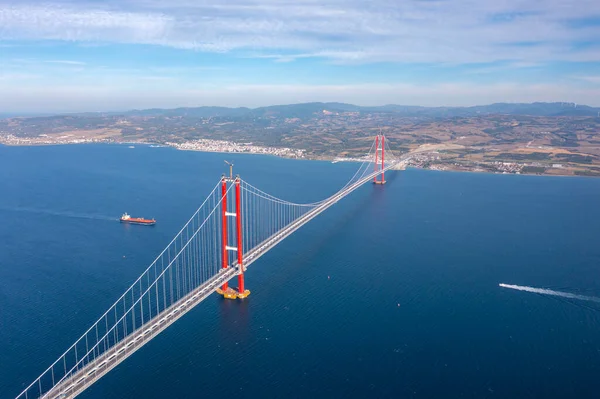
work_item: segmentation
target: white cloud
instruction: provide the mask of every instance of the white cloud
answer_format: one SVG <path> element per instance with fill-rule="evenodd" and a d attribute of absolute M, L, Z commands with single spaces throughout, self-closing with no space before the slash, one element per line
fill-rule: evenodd
<path fill-rule="evenodd" d="M 0 39 L 7 40 L 36 39 L 82 41 L 107 41 L 139 43 L 157 41 L 163 37 L 170 18 L 163 15 L 121 11 L 112 11 L 99 9 L 75 8 L 49 3 L 44 6 L 29 4 L 18 3 L 7 7 L 0 4 Z"/>
<path fill-rule="evenodd" d="M 68 65 L 79 66 L 83 66 L 87 64 L 85 62 L 69 60 L 46 60 L 45 63 L 58 64 Z"/>
<path fill-rule="evenodd" d="M 590 83 L 596 84 L 600 84 L 600 75 L 595 75 L 597 76 L 575 76 L 574 78 L 578 80 L 581 80 Z"/>
<path fill-rule="evenodd" d="M 21 82 L 33 79 L 37 79 L 41 78 L 41 75 L 26 73 L 0 73 L 0 83 L 1 81 L 12 82 Z"/>
<path fill-rule="evenodd" d="M 469 105 L 503 101 L 569 101 L 599 105 L 599 76 L 544 69 L 551 61 L 577 61 L 600 62 L 600 26 L 576 21 L 600 15 L 600 0 L 579 0 L 575 7 L 570 0 L 548 0 L 541 2 L 514 0 L 491 1 L 469 0 L 371 0 L 227 0 L 104 0 L 53 0 L 42 5 L 34 0 L 0 1 L 0 47 L 32 43 L 31 50 L 45 41 L 75 41 L 81 46 L 103 46 L 101 51 L 79 49 L 94 54 L 94 61 L 72 54 L 55 55 L 42 62 L 32 51 L 18 59 L 5 59 L 0 66 L 0 109 L 23 110 L 74 111 L 206 105 L 240 105 L 253 106 L 310 101 L 341 101 L 369 105 L 392 103 L 431 105 Z M 244 65 L 244 59 L 227 67 L 233 71 L 225 74 L 221 66 L 176 64 L 167 59 L 155 64 L 139 65 L 110 58 L 110 45 L 115 43 L 146 44 L 210 52 L 230 52 L 238 57 L 263 58 L 283 63 L 316 58 L 339 64 L 382 62 L 437 64 L 458 79 L 466 79 L 459 69 L 443 68 L 463 64 L 482 63 L 481 68 L 469 67 L 469 73 L 487 74 L 485 80 L 503 70 L 508 77 L 512 69 L 539 68 L 558 78 L 553 84 L 437 84 L 259 85 L 226 85 L 248 78 L 248 74 L 236 74 Z M 371 76 L 357 77 L 368 82 Z M 269 81 L 270 77 L 263 77 L 256 81 Z M 211 82 L 211 86 L 201 85 L 201 81 Z"/>
<path fill-rule="evenodd" d="M 578 26 L 571 21 L 600 14 L 600 3 L 596 0 L 579 0 L 576 6 L 569 0 L 549 0 L 542 2 L 511 0 L 496 2 L 473 0 L 444 1 L 440 0 L 425 1 L 375 0 L 368 2 L 356 0 L 229 0 L 225 2 L 202 0 L 126 0 L 86 3 L 80 0 L 55 1 L 43 7 L 24 0 L 7 6 L 0 1 L 0 39 L 46 39 L 91 42 L 143 43 L 218 52 L 241 50 L 267 55 L 273 53 L 282 55 L 273 59 L 282 62 L 308 55 L 344 62 L 442 62 L 461 63 L 509 60 L 528 63 L 557 60 L 576 61 L 600 61 L 598 48 L 573 49 L 580 42 L 598 42 L 600 27 L 583 24 Z M 281 50 L 299 54 L 295 57 L 283 54 Z"/>

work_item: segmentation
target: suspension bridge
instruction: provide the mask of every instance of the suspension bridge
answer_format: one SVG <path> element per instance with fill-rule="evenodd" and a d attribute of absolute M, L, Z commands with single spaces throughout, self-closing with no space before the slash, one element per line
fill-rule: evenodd
<path fill-rule="evenodd" d="M 74 398 L 213 293 L 217 293 L 228 299 L 245 299 L 250 293 L 244 285 L 244 276 L 249 266 L 299 228 L 365 183 L 385 184 L 385 172 L 395 167 L 402 160 L 394 157 L 384 136 L 379 134 L 353 177 L 335 194 L 319 202 L 299 204 L 287 201 L 271 195 L 232 174 L 222 177 L 199 208 L 169 244 L 141 275 L 88 330 L 36 379 L 19 394 L 16 399 L 45 398 L 49 399 Z M 237 276 L 237 287 L 231 287 L 228 282 Z"/>

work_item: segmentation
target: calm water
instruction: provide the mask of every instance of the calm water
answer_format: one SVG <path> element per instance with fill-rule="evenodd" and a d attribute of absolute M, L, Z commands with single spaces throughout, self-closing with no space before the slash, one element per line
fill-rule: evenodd
<path fill-rule="evenodd" d="M 600 308 L 598 304 L 498 288 L 499 282 L 547 288 L 600 297 L 600 179 L 527 177 L 410 170 L 389 174 L 386 187 L 364 186 L 280 244 L 251 267 L 245 280 L 253 295 L 243 304 L 212 296 L 94 385 L 80 398 L 189 398 L 240 395 L 249 398 L 282 397 L 480 397 L 526 398 L 553 397 L 596 398 L 600 387 Z M 129 285 L 169 241 L 214 186 L 225 167 L 223 159 L 233 160 L 237 172 L 263 190 L 293 201 L 315 201 L 330 194 L 350 177 L 357 165 L 285 160 L 270 157 L 195 153 L 162 148 L 93 145 L 19 148 L 0 147 L 0 398 L 12 398 L 57 358 Z M 155 228 L 121 225 L 115 220 L 124 212 L 159 220 Z"/>

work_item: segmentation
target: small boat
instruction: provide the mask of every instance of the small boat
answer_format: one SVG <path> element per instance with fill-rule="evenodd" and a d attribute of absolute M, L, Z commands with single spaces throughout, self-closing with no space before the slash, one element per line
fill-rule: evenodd
<path fill-rule="evenodd" d="M 156 223 L 155 219 L 134 218 L 129 215 L 129 214 L 125 213 L 120 217 L 120 222 L 125 223 L 135 224 L 146 225 L 153 225 Z"/>

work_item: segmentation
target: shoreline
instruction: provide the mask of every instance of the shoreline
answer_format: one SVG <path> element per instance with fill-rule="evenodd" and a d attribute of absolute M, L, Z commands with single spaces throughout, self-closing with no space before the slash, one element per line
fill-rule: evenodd
<path fill-rule="evenodd" d="M 298 157 L 258 152 L 244 151 L 222 151 L 188 148 L 180 148 L 169 143 L 147 142 L 134 141 L 126 142 L 106 140 L 93 140 L 95 141 L 72 142 L 14 144 L 0 142 L 0 147 L 27 147 L 50 146 L 85 145 L 96 145 L 100 144 L 111 145 L 134 145 L 157 146 L 153 148 L 171 148 L 180 151 L 186 151 L 210 153 L 256 155 L 271 156 L 283 159 L 287 159 L 303 161 L 316 161 L 338 163 L 357 162 L 355 163 L 365 162 L 365 160 L 331 156 L 308 156 Z M 579 174 L 521 173 L 504 173 L 482 170 L 475 170 L 447 168 L 427 168 L 410 165 L 402 165 L 402 167 L 392 170 L 401 170 L 412 169 L 439 172 L 468 173 L 502 175 L 527 176 L 552 177 L 598 178 L 599 176 Z"/>
<path fill-rule="evenodd" d="M 171 148 L 180 151 L 200 152 L 209 153 L 238 154 L 271 156 L 284 159 L 304 160 L 315 161 L 332 161 L 339 157 L 328 157 L 330 156 L 316 157 L 307 156 L 301 157 L 287 156 L 269 153 L 245 151 L 224 151 L 184 148 L 178 148 L 177 146 L 170 144 L 155 142 L 137 142 L 133 141 L 129 142 L 115 141 L 102 141 L 98 140 L 96 141 L 68 142 L 42 143 L 15 144 L 2 142 L 0 140 L 0 147 L 46 147 L 57 146 L 80 145 L 137 145 L 154 146 L 154 148 Z M 363 161 L 357 159 L 352 161 L 361 162 Z M 337 162 L 349 162 L 349 160 L 345 160 Z"/>

